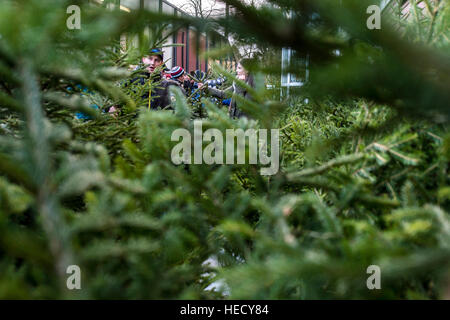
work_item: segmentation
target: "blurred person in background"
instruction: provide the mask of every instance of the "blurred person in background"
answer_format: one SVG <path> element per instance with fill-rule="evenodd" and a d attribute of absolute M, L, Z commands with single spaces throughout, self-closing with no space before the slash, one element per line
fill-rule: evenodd
<path fill-rule="evenodd" d="M 239 107 L 236 100 L 233 96 L 238 94 L 246 99 L 251 99 L 250 95 L 245 88 L 241 88 L 234 81 L 232 85 L 224 90 L 220 90 L 215 88 L 210 87 L 201 83 L 198 84 L 199 88 L 205 91 L 205 93 L 209 94 L 220 99 L 226 99 L 232 94 L 232 97 L 229 103 L 228 110 L 230 117 L 234 118 L 249 117 Z M 246 83 L 253 88 L 254 86 L 254 77 L 242 66 L 247 62 L 244 60 L 242 60 L 238 63 L 236 71 L 237 73 L 236 78 Z"/>
<path fill-rule="evenodd" d="M 175 66 L 170 70 L 171 80 L 177 81 L 180 85 L 186 92 L 191 91 L 194 81 L 190 79 L 183 68 L 179 66 Z"/>
<path fill-rule="evenodd" d="M 154 87 L 148 86 L 144 91 L 142 98 L 146 100 L 148 105 L 148 108 L 153 110 L 160 109 L 170 108 L 170 103 L 175 99 L 171 95 L 169 89 L 170 86 L 177 86 L 181 88 L 177 82 L 166 78 L 166 74 L 168 70 L 164 63 L 163 51 L 158 48 L 149 50 L 148 55 L 142 57 L 141 61 L 144 66 L 144 71 L 140 73 L 138 77 L 132 79 L 128 85 L 136 82 L 142 85 L 146 85 L 150 80 Z M 109 112 L 116 114 L 118 110 L 117 105 L 110 108 Z"/>

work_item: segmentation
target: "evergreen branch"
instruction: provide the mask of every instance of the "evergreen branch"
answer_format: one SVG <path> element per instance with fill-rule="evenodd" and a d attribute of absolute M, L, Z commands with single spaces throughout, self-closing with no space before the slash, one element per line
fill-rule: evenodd
<path fill-rule="evenodd" d="M 353 154 L 349 155 L 346 155 L 339 158 L 334 159 L 318 167 L 305 169 L 299 172 L 287 174 L 287 180 L 295 180 L 299 178 L 315 175 L 319 175 L 332 168 L 353 163 L 358 162 L 366 158 L 366 155 L 362 154 Z"/>
<path fill-rule="evenodd" d="M 18 67 L 18 74 L 21 76 L 23 83 L 21 90 L 24 98 L 26 127 L 26 136 L 25 141 L 28 148 L 29 155 L 34 174 L 34 181 L 37 191 L 37 208 L 42 220 L 42 224 L 48 238 L 50 248 L 55 260 L 55 270 L 59 277 L 61 289 L 65 291 L 66 285 L 66 270 L 68 266 L 74 263 L 65 228 L 65 225 L 56 199 L 50 186 L 50 162 L 50 146 L 47 140 L 47 135 L 45 131 L 44 116 L 41 107 L 41 96 L 37 79 L 34 73 L 31 62 L 25 59 L 21 61 Z"/>

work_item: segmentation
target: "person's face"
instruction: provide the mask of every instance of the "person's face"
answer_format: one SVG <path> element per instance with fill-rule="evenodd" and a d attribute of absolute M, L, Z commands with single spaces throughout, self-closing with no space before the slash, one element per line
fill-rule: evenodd
<path fill-rule="evenodd" d="M 179 82 L 182 83 L 183 83 L 189 78 L 185 75 L 187 74 L 184 74 L 175 79 Z"/>
<path fill-rule="evenodd" d="M 237 71 L 237 78 L 241 80 L 245 80 L 247 76 L 247 73 L 243 66 L 239 63 L 237 66 L 236 73 Z"/>
<path fill-rule="evenodd" d="M 182 79 L 181 81 L 184 82 L 185 81 L 189 81 L 190 79 L 188 75 L 187 74 L 183 74 Z"/>
<path fill-rule="evenodd" d="M 163 61 L 159 56 L 153 55 L 153 56 L 142 57 L 142 62 L 147 66 L 146 69 L 148 72 L 153 73 L 156 68 L 162 65 Z"/>

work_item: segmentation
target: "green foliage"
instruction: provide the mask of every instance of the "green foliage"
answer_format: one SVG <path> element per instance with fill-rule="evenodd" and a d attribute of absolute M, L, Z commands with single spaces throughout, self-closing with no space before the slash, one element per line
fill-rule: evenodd
<path fill-rule="evenodd" d="M 1 1 L 0 7 L 0 298 L 208 299 L 221 298 L 250 299 L 430 299 L 447 298 L 450 257 L 450 180 L 448 169 L 450 158 L 450 137 L 448 127 L 448 29 L 448 1 L 429 2 L 431 16 L 401 23 L 400 36 L 386 25 L 386 31 L 365 31 L 360 1 L 351 1 L 339 7 L 328 1 L 281 1 L 278 7 L 251 7 L 229 0 L 242 15 L 205 23 L 194 18 L 165 16 L 148 12 L 124 13 L 83 5 L 83 30 L 71 32 L 65 28 L 65 9 L 69 1 Z M 174 110 L 151 111 L 141 97 L 145 86 L 129 82 L 136 74 L 124 68 L 136 62 L 149 47 L 161 46 L 166 36 L 162 31 L 169 21 L 175 29 L 189 22 L 202 31 L 224 26 L 242 43 L 254 43 L 261 52 L 277 53 L 279 48 L 288 46 L 311 55 L 311 83 L 281 102 L 274 92 L 266 89 L 265 81 L 280 73 L 280 66 L 264 60 L 250 67 L 255 74 L 254 88 L 236 79 L 232 73 L 215 65 L 213 75 L 223 75 L 249 91 L 253 100 L 235 97 L 241 109 L 252 118 L 230 119 L 224 109 L 203 94 L 195 101 L 175 89 Z M 173 130 L 183 128 L 192 133 L 194 118 L 203 118 L 203 130 L 281 128 L 280 173 L 269 177 L 260 176 L 259 165 L 174 165 L 170 159 Z M 82 291 L 69 291 L 66 287 L 66 266 L 78 264 L 82 271 Z M 368 290 L 366 268 L 373 263 L 382 267 L 382 290 Z M 124 33 L 140 38 L 138 47 L 122 52 L 117 40 Z M 75 110 L 89 113 L 93 119 L 84 121 L 73 118 Z M 207 288 L 217 280 L 225 280 L 226 286 L 214 291 Z M 103 112 L 115 105 L 121 110 L 113 116 Z M 295 74 L 301 59 L 294 58 L 290 70 Z M 282 14 L 290 9 L 297 14 L 290 20 Z M 343 56 L 330 54 L 338 47 Z M 74 89 L 80 83 L 88 92 Z M 218 261 L 218 267 L 207 263 L 212 259 Z"/>

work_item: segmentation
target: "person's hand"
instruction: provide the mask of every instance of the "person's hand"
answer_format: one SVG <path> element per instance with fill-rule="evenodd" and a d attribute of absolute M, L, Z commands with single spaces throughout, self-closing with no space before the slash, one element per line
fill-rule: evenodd
<path fill-rule="evenodd" d="M 115 107 L 117 106 L 112 106 L 108 111 L 112 117 L 116 118 L 118 116 L 118 112 L 119 110 Z"/>
<path fill-rule="evenodd" d="M 198 89 L 200 90 L 205 86 L 203 85 L 205 84 L 201 83 L 196 84 L 198 85 Z"/>

